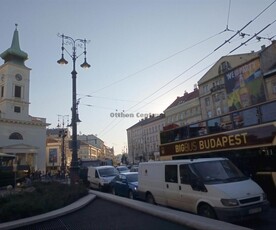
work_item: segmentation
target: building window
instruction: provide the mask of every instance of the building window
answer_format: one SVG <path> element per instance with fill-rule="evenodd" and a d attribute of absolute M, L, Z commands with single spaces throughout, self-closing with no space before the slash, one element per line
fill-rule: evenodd
<path fill-rule="evenodd" d="M 23 87 L 19 86 L 15 86 L 15 88 L 14 97 L 19 98 L 21 98 L 21 88 Z"/>
<path fill-rule="evenodd" d="M 12 133 L 9 137 L 9 139 L 18 140 L 23 140 L 23 136 L 19 133 L 16 132 Z"/>
<path fill-rule="evenodd" d="M 215 102 L 219 102 L 220 101 L 220 97 L 219 93 L 217 93 L 214 95 L 213 96 Z"/>
<path fill-rule="evenodd" d="M 273 94 L 276 94 L 276 82 L 272 83 L 272 90 Z"/>
<path fill-rule="evenodd" d="M 15 106 L 14 109 L 15 114 L 16 113 L 20 113 L 21 112 L 21 108 L 19 106 Z"/>
<path fill-rule="evenodd" d="M 4 86 L 1 86 L 1 97 L 4 97 Z"/>
<path fill-rule="evenodd" d="M 205 99 L 205 105 L 208 106 L 210 105 L 210 98 L 208 97 L 206 98 Z"/>
<path fill-rule="evenodd" d="M 218 116 L 221 115 L 221 108 L 219 106 L 217 109 L 217 114 Z"/>
<path fill-rule="evenodd" d="M 225 73 L 231 69 L 231 66 L 229 62 L 227 61 L 224 62 L 223 61 L 219 67 L 218 73 L 221 74 Z"/>
<path fill-rule="evenodd" d="M 207 93 L 208 91 L 208 87 L 209 89 L 208 84 L 207 84 L 203 86 L 203 93 Z"/>

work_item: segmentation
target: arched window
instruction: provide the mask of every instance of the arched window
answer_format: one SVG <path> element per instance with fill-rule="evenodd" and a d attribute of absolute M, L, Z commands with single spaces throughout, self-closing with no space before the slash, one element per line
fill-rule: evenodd
<path fill-rule="evenodd" d="M 22 140 L 23 138 L 23 136 L 19 133 L 16 132 L 12 133 L 9 137 L 9 139 L 18 140 Z"/>

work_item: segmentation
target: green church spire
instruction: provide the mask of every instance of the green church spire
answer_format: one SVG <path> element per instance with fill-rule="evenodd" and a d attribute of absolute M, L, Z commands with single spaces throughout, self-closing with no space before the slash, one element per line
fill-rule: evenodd
<path fill-rule="evenodd" d="M 17 64 L 24 65 L 24 61 L 28 59 L 28 54 L 23 51 L 20 49 L 19 40 L 19 36 L 17 28 L 17 24 L 15 24 L 16 27 L 14 32 L 12 42 L 11 47 L 2 53 L 1 52 L 0 56 L 5 62 L 12 62 Z"/>

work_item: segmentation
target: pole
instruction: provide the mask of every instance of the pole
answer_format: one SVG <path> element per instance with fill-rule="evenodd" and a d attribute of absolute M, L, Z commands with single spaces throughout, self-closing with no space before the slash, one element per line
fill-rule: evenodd
<path fill-rule="evenodd" d="M 69 54 L 72 59 L 73 63 L 73 69 L 71 73 L 72 77 L 72 109 L 71 107 L 72 113 L 72 119 L 71 123 L 72 129 L 72 139 L 71 144 L 72 154 L 72 158 L 70 168 L 70 182 L 73 184 L 78 183 L 79 179 L 79 173 L 78 152 L 77 130 L 77 122 L 79 121 L 77 112 L 76 86 L 76 82 L 77 74 L 75 66 L 76 64 L 76 59 L 81 55 L 77 56 L 76 51 L 77 43 L 79 43 L 80 47 L 84 49 L 85 50 L 81 53 L 84 54 L 84 61 L 81 65 L 82 68 L 89 68 L 90 66 L 86 61 L 86 43 L 89 42 L 85 39 L 74 39 L 68 36 L 66 36 L 62 34 L 63 35 L 57 35 L 62 38 L 62 55 L 61 59 L 56 62 L 60 64 L 65 64 L 69 63 L 64 59 L 64 51 L 65 51 Z M 64 40 L 67 40 L 67 44 L 72 45 L 72 51 L 73 49 L 72 56 L 64 47 Z"/>
<path fill-rule="evenodd" d="M 76 183 L 78 182 L 79 178 L 79 172 L 78 157 L 77 134 L 77 123 L 76 118 L 77 114 L 76 113 L 77 109 L 76 104 L 77 104 L 76 99 L 76 83 L 77 73 L 75 68 L 76 58 L 76 48 L 74 43 L 73 49 L 73 53 L 72 57 L 73 63 L 73 71 L 71 72 L 72 76 L 72 124 L 72 158 L 70 170 L 70 175 L 71 183 L 75 184 Z"/>

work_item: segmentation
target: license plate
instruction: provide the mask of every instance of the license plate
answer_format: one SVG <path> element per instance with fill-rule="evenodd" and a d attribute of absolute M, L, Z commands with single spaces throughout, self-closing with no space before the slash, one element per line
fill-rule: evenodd
<path fill-rule="evenodd" d="M 260 207 L 257 208 L 249 209 L 249 214 L 253 214 L 258 213 L 262 211 L 262 208 Z"/>

